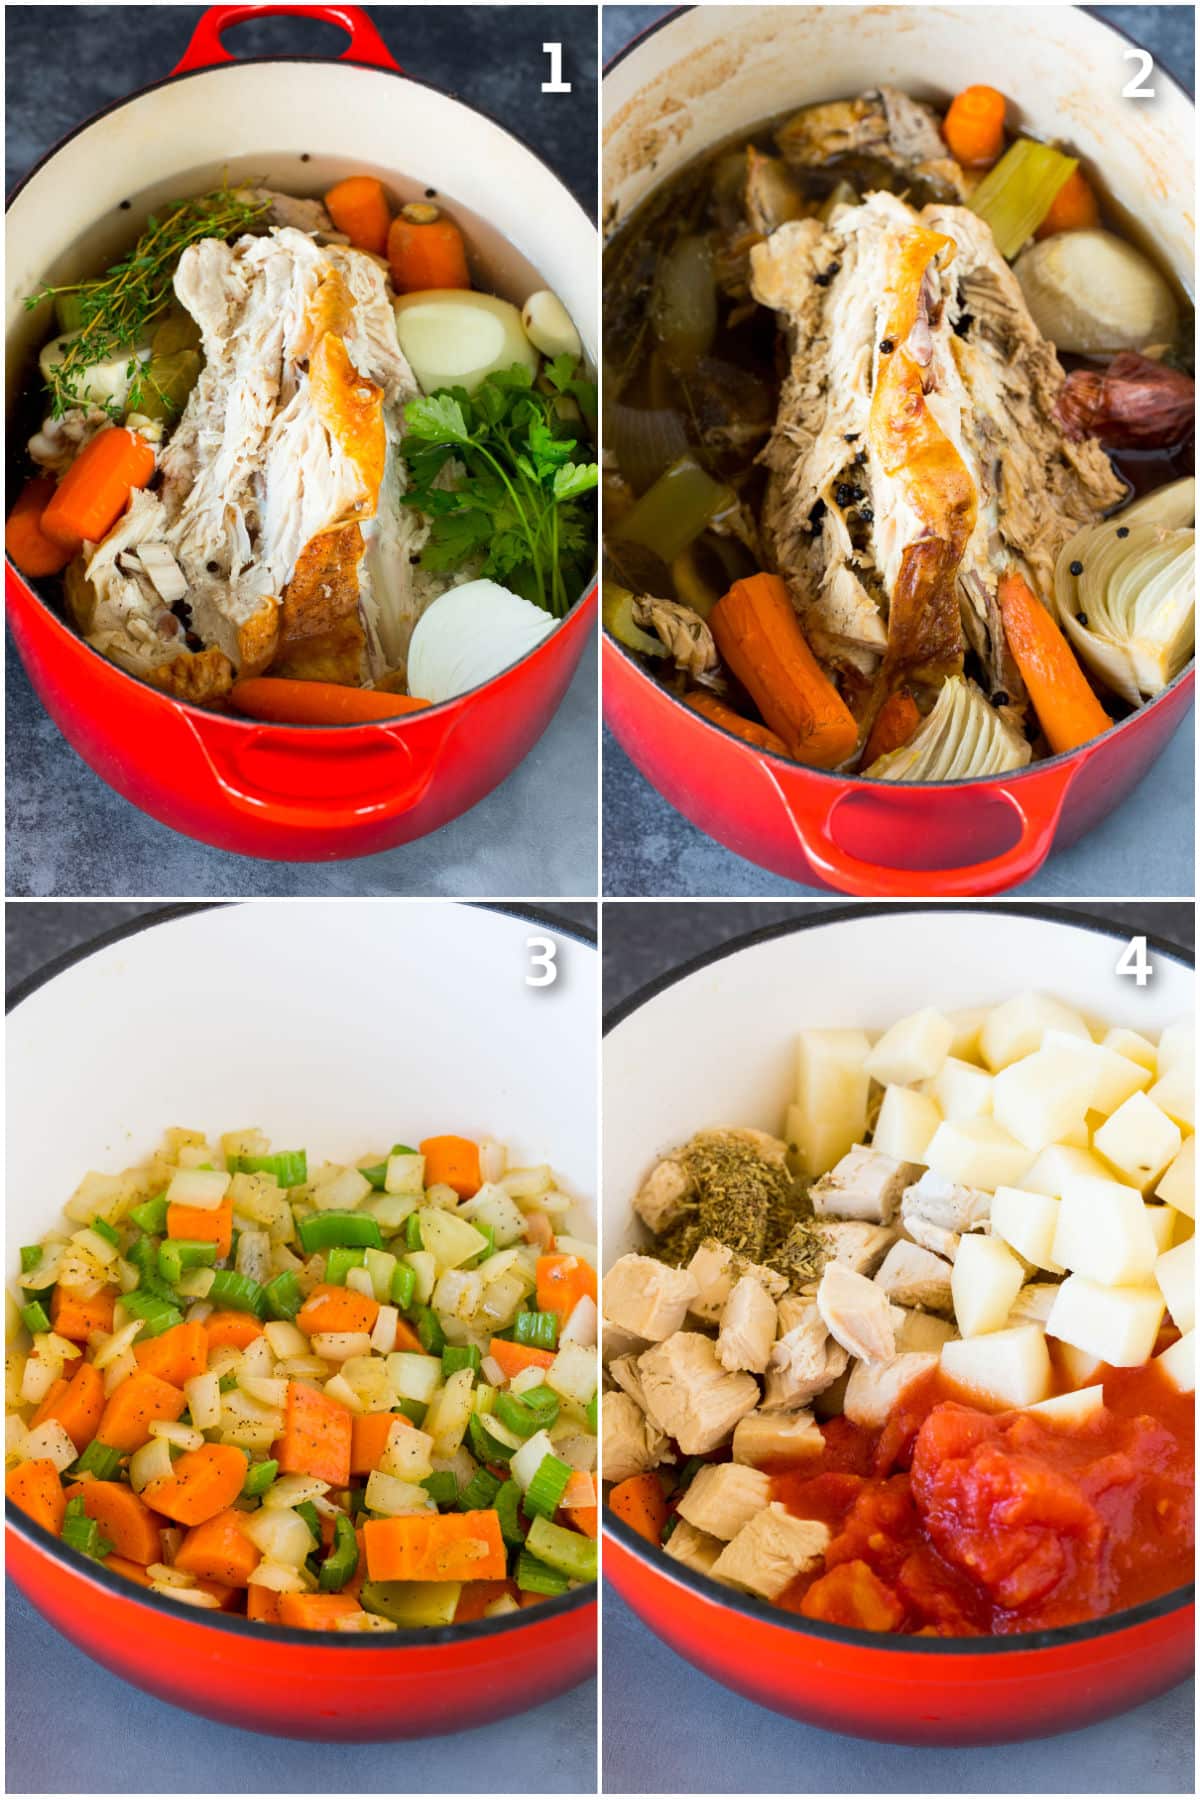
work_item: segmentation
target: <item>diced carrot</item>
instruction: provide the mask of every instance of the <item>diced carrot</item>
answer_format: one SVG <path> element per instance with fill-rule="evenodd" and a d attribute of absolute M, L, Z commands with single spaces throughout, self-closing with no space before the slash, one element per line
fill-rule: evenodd
<path fill-rule="evenodd" d="M 231 1197 L 227 1196 L 216 1209 L 205 1209 L 175 1202 L 168 1206 L 166 1215 L 167 1237 L 172 1238 L 216 1243 L 218 1260 L 230 1254 L 232 1243 L 233 1202 Z"/>
<path fill-rule="evenodd" d="M 886 699 L 875 720 L 862 759 L 862 768 L 866 771 L 876 760 L 908 743 L 921 723 L 921 714 L 913 697 L 905 689 L 899 689 Z"/>
<path fill-rule="evenodd" d="M 636 1532 L 654 1544 L 660 1544 L 662 1530 L 667 1518 L 668 1508 L 661 1481 L 654 1472 L 645 1472 L 614 1485 L 609 1497 L 609 1504 L 613 1512 Z"/>
<path fill-rule="evenodd" d="M 555 1243 L 552 1225 L 548 1215 L 540 1209 L 533 1209 L 525 1214 L 525 1237 L 527 1242 L 537 1245 L 540 1249 L 548 1253 L 554 1251 Z"/>
<path fill-rule="evenodd" d="M 519 1591 L 515 1582 L 507 1579 L 488 1581 L 476 1580 L 463 1583 L 454 1617 L 454 1624 L 478 1621 L 485 1616 L 486 1609 L 501 1597 L 508 1596 L 515 1600 L 519 1599 Z"/>
<path fill-rule="evenodd" d="M 391 223 L 387 239 L 387 255 L 396 292 L 402 294 L 426 290 L 468 289 L 471 285 L 463 236 L 458 227 L 435 206 L 423 203 L 409 203 Z"/>
<path fill-rule="evenodd" d="M 456 1581 L 503 1580 L 507 1573 L 506 1553 L 498 1515 L 493 1509 L 442 1514 L 422 1513 L 366 1522 L 363 1529 L 369 1575 L 372 1581 L 405 1580 Z"/>
<path fill-rule="evenodd" d="M 379 1312 L 379 1303 L 372 1298 L 340 1285 L 322 1283 L 314 1287 L 297 1315 L 296 1322 L 298 1328 L 310 1337 L 317 1333 L 369 1333 L 373 1328 Z"/>
<path fill-rule="evenodd" d="M 273 1451 L 282 1473 L 305 1473 L 339 1488 L 349 1486 L 353 1417 L 347 1409 L 318 1390 L 294 1378 L 288 1384 L 285 1414 L 285 1428 Z"/>
<path fill-rule="evenodd" d="M 67 1501 L 77 1496 L 82 1497 L 85 1515 L 96 1521 L 117 1555 L 133 1563 L 144 1566 L 162 1560 L 162 1545 L 160 1524 L 143 1500 L 121 1481 L 89 1480 L 74 1483 L 66 1492 Z"/>
<path fill-rule="evenodd" d="M 573 1525 L 586 1536 L 594 1539 L 598 1536 L 599 1528 L 598 1507 L 594 1506 L 590 1508 L 581 1508 L 573 1510 L 567 1517 L 568 1526 Z"/>
<path fill-rule="evenodd" d="M 59 1399 L 66 1394 L 69 1384 L 67 1378 L 59 1377 L 52 1383 L 31 1418 L 31 1429 L 35 1429 L 48 1419 L 56 1416 L 54 1409 Z"/>
<path fill-rule="evenodd" d="M 45 1402 L 34 1417 L 37 1424 L 52 1418 L 60 1422 L 71 1438 L 77 1450 L 82 1451 L 95 1435 L 105 1409 L 103 1377 L 90 1363 L 78 1361 L 65 1388 L 48 1407 Z"/>
<path fill-rule="evenodd" d="M 370 176 L 356 176 L 344 179 L 328 191 L 324 198 L 325 207 L 338 231 L 343 232 L 355 248 L 381 256 L 385 253 L 391 218 L 391 212 L 382 183 Z"/>
<path fill-rule="evenodd" d="M 269 722 L 307 724 L 357 724 L 390 717 L 401 717 L 429 707 L 432 702 L 419 697 L 307 679 L 270 676 L 244 678 L 234 683 L 229 698 L 235 710 L 247 716 Z"/>
<path fill-rule="evenodd" d="M 859 728 L 837 689 L 822 670 L 805 639 L 785 583 L 778 575 L 763 573 L 736 582 L 711 611 L 708 622 L 723 660 L 751 696 L 767 725 L 780 737 L 792 759 L 829 770 L 845 762 L 857 745 Z"/>
<path fill-rule="evenodd" d="M 586 1296 L 594 1301 L 597 1297 L 596 1272 L 583 1259 L 573 1255 L 540 1256 L 536 1263 L 537 1305 L 539 1311 L 555 1312 L 564 1323 L 580 1299 Z"/>
<path fill-rule="evenodd" d="M 390 1412 L 377 1412 L 353 1416 L 352 1423 L 350 1474 L 354 1476 L 367 1475 L 377 1468 L 386 1448 L 392 1425 L 398 1419 L 407 1427 L 410 1423 L 404 1415 Z"/>
<path fill-rule="evenodd" d="M 596 1506 L 596 1492 L 594 1478 L 589 1472 L 577 1470 L 569 1477 L 560 1503 L 562 1510 L 568 1513 Z"/>
<path fill-rule="evenodd" d="M 532 1366 L 549 1369 L 554 1360 L 554 1354 L 536 1347 L 523 1345 L 499 1338 L 491 1338 L 488 1354 L 498 1363 L 506 1378 L 510 1380 L 525 1369 Z"/>
<path fill-rule="evenodd" d="M 174 1559 L 175 1567 L 204 1579 L 237 1588 L 246 1588 L 249 1576 L 261 1561 L 261 1553 L 245 1534 L 242 1527 L 246 1515 L 230 1506 L 189 1529 Z"/>
<path fill-rule="evenodd" d="M 1100 210 L 1096 195 L 1080 169 L 1076 167 L 1059 189 L 1044 219 L 1034 234 L 1038 240 L 1063 232 L 1094 227 L 1099 224 Z"/>
<path fill-rule="evenodd" d="M 36 1522 L 55 1535 L 60 1535 L 67 1503 L 56 1466 L 48 1459 L 34 1459 L 20 1464 L 6 1473 L 5 1484 L 6 1496 Z"/>
<path fill-rule="evenodd" d="M 256 1584 L 247 1587 L 247 1617 L 252 1620 L 267 1623 L 279 1623 L 282 1595 L 275 1591 Z"/>
<path fill-rule="evenodd" d="M 50 1311 L 51 1322 L 55 1333 L 73 1342 L 84 1343 L 94 1333 L 112 1333 L 113 1315 L 117 1289 L 113 1287 L 105 1287 L 95 1294 L 87 1297 L 79 1297 L 73 1291 L 56 1284 L 51 1298 Z"/>
<path fill-rule="evenodd" d="M 60 573 L 80 548 L 78 543 L 65 545 L 45 534 L 41 523 L 44 512 L 55 492 L 56 483 L 53 475 L 43 475 L 27 482 L 8 517 L 5 534 L 5 548 L 12 561 L 23 574 L 32 577 L 42 577 Z"/>
<path fill-rule="evenodd" d="M 76 550 L 82 539 L 95 543 L 103 539 L 126 507 L 134 490 L 146 487 L 155 470 L 155 452 L 141 435 L 117 425 L 101 429 L 88 443 L 68 469 L 42 514 L 41 529 L 46 536 Z"/>
<path fill-rule="evenodd" d="M 180 1389 L 143 1370 L 138 1370 L 115 1388 L 109 1397 L 95 1433 L 105 1445 L 128 1454 L 134 1452 L 149 1440 L 151 1423 L 158 1420 L 177 1421 L 187 1404 Z"/>
<path fill-rule="evenodd" d="M 316 1630 L 333 1630 L 336 1620 L 360 1614 L 363 1610 L 356 1600 L 343 1593 L 329 1594 L 289 1593 L 280 1596 L 279 1622 L 283 1625 L 301 1629 Z"/>
<path fill-rule="evenodd" d="M 146 1567 L 115 1554 L 111 1554 L 103 1558 L 104 1566 L 141 1586 L 150 1587 L 153 1579 L 147 1572 Z"/>
<path fill-rule="evenodd" d="M 998 594 L 1000 611 L 1005 635 L 1051 749 L 1056 753 L 1067 752 L 1102 734 L 1113 723 L 1092 690 L 1060 626 L 1017 571 L 1009 569 L 1000 579 Z"/>
<path fill-rule="evenodd" d="M 242 1490 L 248 1465 L 245 1453 L 234 1445 L 206 1444 L 198 1450 L 186 1452 L 174 1463 L 171 1475 L 150 1483 L 144 1491 L 146 1499 L 154 1510 L 186 1526 L 197 1526 L 230 1507 Z"/>
<path fill-rule="evenodd" d="M 419 1150 L 425 1158 L 425 1186 L 430 1187 L 439 1184 L 450 1186 L 462 1199 L 472 1198 L 482 1184 L 479 1147 L 475 1142 L 459 1136 L 445 1135 L 426 1139 L 420 1143 Z"/>
<path fill-rule="evenodd" d="M 408 1321 L 398 1317 L 397 1322 L 394 1346 L 396 1350 L 407 1351 L 424 1354 L 426 1349 L 422 1343 L 418 1334 Z"/>
<path fill-rule="evenodd" d="M 942 134 L 955 159 L 966 169 L 988 168 L 1003 153 L 1006 103 L 1003 95 L 989 85 L 972 85 L 962 90 L 951 103 L 942 124 Z"/>
<path fill-rule="evenodd" d="M 789 752 L 782 738 L 765 726 L 744 718 L 716 696 L 701 690 L 694 690 L 685 696 L 685 704 L 703 717 L 759 748 L 781 757 L 788 758 Z"/>
<path fill-rule="evenodd" d="M 203 1322 L 209 1351 L 221 1347 L 245 1348 L 258 1337 L 262 1335 L 262 1324 L 251 1314 L 238 1311 L 218 1311 L 208 1316 Z"/>
<path fill-rule="evenodd" d="M 204 1324 L 197 1322 L 184 1322 L 165 1331 L 143 1343 L 134 1343 L 134 1356 L 140 1367 L 177 1387 L 183 1387 L 185 1382 L 206 1372 L 209 1347 L 209 1338 Z"/>

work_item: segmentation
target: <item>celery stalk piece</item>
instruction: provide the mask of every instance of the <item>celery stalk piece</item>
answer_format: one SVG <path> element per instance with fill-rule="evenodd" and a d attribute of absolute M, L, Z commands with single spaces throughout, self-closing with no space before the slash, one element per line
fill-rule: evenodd
<path fill-rule="evenodd" d="M 990 225 L 999 252 L 1010 261 L 1041 225 L 1060 189 L 1078 166 L 1078 161 L 1045 144 L 1020 137 L 981 181 L 967 205 Z"/>
<path fill-rule="evenodd" d="M 650 549 L 669 565 L 705 529 L 713 518 L 736 507 L 737 497 L 732 489 L 713 480 L 690 454 L 673 464 L 616 524 L 615 536 Z"/>

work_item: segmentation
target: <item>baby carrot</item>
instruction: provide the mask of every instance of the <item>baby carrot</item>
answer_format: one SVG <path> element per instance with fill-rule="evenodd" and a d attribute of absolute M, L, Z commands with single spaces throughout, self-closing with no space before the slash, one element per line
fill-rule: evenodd
<path fill-rule="evenodd" d="M 122 427 L 111 426 L 98 432 L 68 469 L 42 514 L 41 531 L 48 537 L 76 550 L 82 539 L 95 543 L 103 539 L 126 507 L 134 490 L 146 487 L 155 470 L 155 452 L 142 436 Z"/>
<path fill-rule="evenodd" d="M 783 741 L 791 758 L 829 770 L 846 761 L 859 741 L 857 724 L 838 692 L 819 665 L 804 636 L 783 580 L 774 574 L 762 573 L 737 581 L 712 610 L 708 622 L 723 660 L 749 693 L 766 723 Z"/>

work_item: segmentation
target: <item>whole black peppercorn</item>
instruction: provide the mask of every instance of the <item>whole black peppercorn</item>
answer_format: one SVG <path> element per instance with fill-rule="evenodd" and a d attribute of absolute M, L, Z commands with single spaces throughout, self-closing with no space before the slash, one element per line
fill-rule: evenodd
<path fill-rule="evenodd" d="M 843 481 L 838 483 L 835 489 L 835 500 L 838 506 L 842 508 L 849 507 L 864 497 L 864 490 L 856 484 Z"/>
<path fill-rule="evenodd" d="M 1080 612 L 1075 615 L 1078 623 L 1086 627 L 1087 623 L 1087 616 L 1085 612 Z"/>
<path fill-rule="evenodd" d="M 884 338 L 879 345 L 879 350 L 881 354 L 888 355 L 894 351 L 894 342 L 889 338 Z"/>
<path fill-rule="evenodd" d="M 994 705 L 999 708 L 1009 704 L 1009 697 L 1006 691 L 1000 690 L 994 695 L 993 700 Z"/>
<path fill-rule="evenodd" d="M 1130 528 L 1123 526 L 1117 528 L 1116 535 L 1118 539 L 1123 539 L 1128 537 Z"/>
<path fill-rule="evenodd" d="M 858 510 L 859 519 L 865 524 L 873 524 L 875 515 L 872 507 L 867 504 L 863 504 Z"/>
<path fill-rule="evenodd" d="M 1069 567 L 1071 575 L 1077 577 L 1083 574 L 1083 566 L 1082 562 L 1078 560 L 1073 560 Z"/>

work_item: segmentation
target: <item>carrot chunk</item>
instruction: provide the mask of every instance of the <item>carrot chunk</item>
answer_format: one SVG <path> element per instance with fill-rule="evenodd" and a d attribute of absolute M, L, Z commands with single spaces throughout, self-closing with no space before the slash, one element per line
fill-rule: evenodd
<path fill-rule="evenodd" d="M 233 1201 L 227 1196 L 216 1209 L 205 1209 L 175 1202 L 169 1205 L 166 1213 L 167 1237 L 173 1238 L 216 1243 L 218 1259 L 229 1256 L 232 1244 Z"/>
<path fill-rule="evenodd" d="M 280 1623 L 280 1604 L 283 1596 L 276 1591 L 257 1585 L 247 1586 L 247 1617 L 252 1620 L 267 1623 Z"/>
<path fill-rule="evenodd" d="M 1038 240 L 1067 231 L 1090 228 L 1099 224 L 1100 210 L 1095 193 L 1080 169 L 1076 167 L 1059 189 L 1045 217 L 1034 234 Z"/>
<path fill-rule="evenodd" d="M 75 551 L 82 540 L 98 543 L 124 511 L 134 490 L 146 487 L 155 470 L 155 453 L 142 436 L 117 425 L 98 431 L 67 470 L 41 516 L 41 532 Z"/>
<path fill-rule="evenodd" d="M 609 1504 L 613 1512 L 636 1532 L 654 1544 L 660 1544 L 662 1530 L 667 1518 L 668 1509 L 661 1481 L 653 1471 L 631 1477 L 615 1485 L 609 1495 Z"/>
<path fill-rule="evenodd" d="M 1003 153 L 1006 103 L 1003 95 L 989 85 L 972 85 L 962 90 L 952 102 L 943 121 L 942 134 L 955 159 L 966 169 L 988 168 Z"/>
<path fill-rule="evenodd" d="M 470 288 L 471 284 L 463 236 L 458 227 L 435 206 L 419 202 L 406 205 L 392 222 L 387 236 L 387 255 L 396 292 L 402 294 L 420 291 Z"/>
<path fill-rule="evenodd" d="M 352 1476 L 368 1475 L 378 1467 L 387 1445 L 392 1425 L 399 1418 L 405 1426 L 410 1423 L 403 1415 L 389 1412 L 377 1412 L 352 1417 L 352 1430 L 350 1472 Z"/>
<path fill-rule="evenodd" d="M 82 1451 L 96 1434 L 105 1406 L 102 1375 L 89 1363 L 80 1360 L 65 1387 L 47 1407 L 46 1401 L 34 1417 L 36 1424 L 52 1418 L 58 1420 L 71 1438 L 77 1450 Z"/>
<path fill-rule="evenodd" d="M 379 1303 L 372 1298 L 340 1285 L 322 1283 L 313 1288 L 296 1318 L 297 1327 L 310 1337 L 316 1333 L 350 1333 L 369 1332 L 373 1329 L 379 1310 Z"/>
<path fill-rule="evenodd" d="M 581 1258 L 573 1255 L 556 1254 L 538 1258 L 536 1266 L 537 1306 L 539 1311 L 556 1313 L 564 1324 L 580 1299 L 584 1297 L 597 1298 L 597 1283 L 595 1270 Z"/>
<path fill-rule="evenodd" d="M 479 1148 L 475 1142 L 459 1136 L 445 1135 L 426 1139 L 420 1143 L 419 1150 L 425 1158 L 425 1183 L 428 1188 L 438 1184 L 448 1185 L 463 1199 L 472 1198 L 482 1184 Z"/>
<path fill-rule="evenodd" d="M 42 528 L 42 517 L 55 492 L 56 484 L 54 475 L 44 475 L 28 482 L 15 503 L 6 523 L 5 546 L 8 555 L 22 573 L 33 578 L 58 574 L 72 559 L 79 547 L 78 543 L 65 545 L 46 535 Z"/>
<path fill-rule="evenodd" d="M 83 1343 L 94 1333 L 111 1333 L 117 1288 L 105 1287 L 95 1294 L 85 1298 L 76 1296 L 72 1291 L 56 1285 L 51 1298 L 50 1315 L 53 1328 L 56 1333 L 72 1342 Z"/>
<path fill-rule="evenodd" d="M 171 1475 L 150 1483 L 145 1490 L 146 1499 L 155 1510 L 188 1527 L 201 1524 L 228 1508 L 241 1492 L 248 1466 L 245 1454 L 234 1445 L 206 1444 L 200 1449 L 184 1453 L 175 1463 Z"/>
<path fill-rule="evenodd" d="M 484 1617 L 487 1608 L 497 1600 L 506 1596 L 518 1601 L 519 1591 L 515 1582 L 509 1580 L 477 1581 L 463 1583 L 453 1623 L 474 1622 Z"/>
<path fill-rule="evenodd" d="M 199 1322 L 184 1322 L 143 1343 L 136 1343 L 134 1347 L 135 1359 L 140 1367 L 177 1387 L 183 1387 L 185 1382 L 206 1372 L 209 1340 L 205 1325 Z"/>
<path fill-rule="evenodd" d="M 867 769 L 882 756 L 898 749 L 910 741 L 921 723 L 921 714 L 914 699 L 906 690 L 900 689 L 890 695 L 881 708 L 872 727 L 862 759 L 862 769 Z"/>
<path fill-rule="evenodd" d="M 1056 753 L 1067 752 L 1102 734 L 1113 723 L 1092 690 L 1068 642 L 1058 624 L 1018 572 L 1009 569 L 999 582 L 998 598 L 1005 635 L 1051 749 Z"/>
<path fill-rule="evenodd" d="M 348 1410 L 322 1392 L 298 1380 L 288 1382 L 284 1431 L 273 1450 L 282 1473 L 305 1473 L 341 1489 L 349 1484 L 353 1418 Z"/>
<path fill-rule="evenodd" d="M 230 1506 L 194 1526 L 188 1532 L 174 1559 L 175 1567 L 203 1579 L 235 1588 L 246 1588 L 249 1576 L 261 1561 L 261 1554 L 242 1529 L 245 1515 Z"/>
<path fill-rule="evenodd" d="M 528 1367 L 550 1368 L 554 1360 L 554 1353 L 531 1346 L 526 1346 L 502 1339 L 491 1338 L 488 1353 L 498 1364 L 509 1381 Z"/>
<path fill-rule="evenodd" d="M 352 1597 L 345 1594 L 309 1594 L 292 1593 L 280 1595 L 279 1621 L 282 1625 L 300 1629 L 317 1630 L 333 1629 L 338 1619 L 359 1614 L 364 1610 Z"/>
<path fill-rule="evenodd" d="M 721 656 L 751 697 L 765 721 L 784 743 L 790 757 L 807 764 L 832 770 L 853 753 L 859 736 L 856 722 L 832 682 L 822 670 L 805 639 L 783 579 L 765 572 L 736 582 L 712 610 L 708 621 Z"/>
<path fill-rule="evenodd" d="M 369 1576 L 372 1581 L 405 1580 L 451 1581 L 503 1580 L 507 1573 L 506 1553 L 498 1515 L 493 1509 L 443 1514 L 411 1514 L 383 1520 L 368 1520 L 363 1528 Z"/>
<path fill-rule="evenodd" d="M 58 1401 L 68 1391 L 69 1381 L 61 1376 L 52 1383 L 31 1418 L 31 1429 L 35 1429 L 49 1418 L 57 1416 L 54 1410 Z"/>
<path fill-rule="evenodd" d="M 243 1349 L 262 1334 L 262 1325 L 252 1314 L 235 1311 L 221 1311 L 210 1314 L 203 1324 L 209 1350 L 226 1346 Z"/>
<path fill-rule="evenodd" d="M 55 1535 L 60 1535 L 67 1502 L 55 1464 L 47 1459 L 34 1459 L 20 1464 L 6 1473 L 5 1482 L 6 1496 L 36 1522 Z"/>
<path fill-rule="evenodd" d="M 144 1566 L 115 1554 L 111 1554 L 102 1559 L 105 1567 L 146 1588 L 152 1585 L 152 1579 Z"/>
<path fill-rule="evenodd" d="M 139 1370 L 117 1386 L 109 1397 L 94 1435 L 111 1448 L 128 1453 L 136 1451 L 150 1439 L 150 1423 L 158 1420 L 177 1421 L 184 1410 L 187 1401 L 180 1389 L 143 1370 Z"/>
<path fill-rule="evenodd" d="M 381 256 L 385 253 L 391 218 L 390 209 L 382 183 L 370 176 L 357 176 L 342 180 L 327 192 L 324 199 L 326 209 L 338 231 L 345 233 L 355 248 Z"/>
<path fill-rule="evenodd" d="M 426 1353 L 423 1345 L 418 1334 L 409 1322 L 399 1317 L 397 1321 L 394 1348 L 401 1351 L 408 1351 L 422 1354 Z"/>
<path fill-rule="evenodd" d="M 765 726 L 744 718 L 716 696 L 696 689 L 685 697 L 685 704 L 704 718 L 763 750 L 785 758 L 790 755 L 782 738 Z"/>
<path fill-rule="evenodd" d="M 89 1480 L 75 1483 L 66 1491 L 66 1498 L 82 1497 L 85 1516 L 95 1520 L 118 1556 L 142 1567 L 162 1560 L 162 1544 L 160 1524 L 143 1500 L 122 1482 Z"/>
<path fill-rule="evenodd" d="M 431 702 L 423 698 L 306 679 L 291 679 L 280 676 L 247 677 L 234 683 L 229 700 L 236 711 L 261 720 L 280 723 L 350 725 L 386 718 L 404 716 L 429 707 Z"/>

